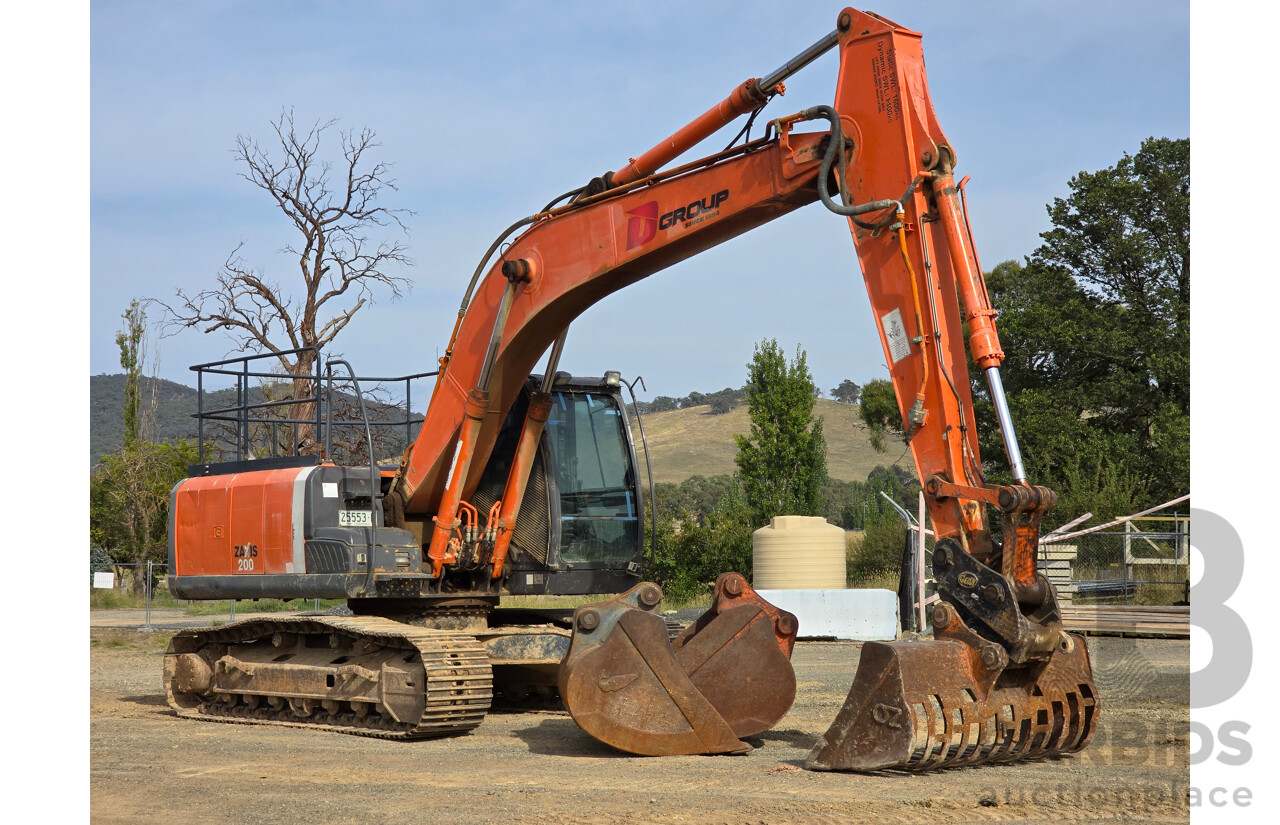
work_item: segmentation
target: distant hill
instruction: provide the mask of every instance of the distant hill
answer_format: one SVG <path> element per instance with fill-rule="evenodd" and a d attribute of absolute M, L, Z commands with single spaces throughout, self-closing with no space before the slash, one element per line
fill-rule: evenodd
<path fill-rule="evenodd" d="M 695 475 L 712 476 L 736 472 L 734 434 L 749 434 L 750 425 L 745 404 L 723 414 L 712 414 L 708 405 L 644 415 L 644 429 L 653 457 L 654 481 L 678 483 Z M 824 433 L 828 449 L 828 475 L 841 481 L 864 480 L 875 466 L 896 462 L 909 470 L 913 465 L 901 446 L 879 454 L 871 446 L 856 412 L 858 407 L 820 398 L 815 404 L 815 414 L 824 418 Z M 101 456 L 123 446 L 123 398 L 125 378 L 123 374 L 90 376 L 90 466 L 95 466 Z M 144 403 L 148 402 L 154 387 L 156 402 L 156 439 L 195 438 L 196 389 L 175 382 L 143 378 L 140 386 Z M 234 390 L 206 393 L 205 408 L 233 405 Z"/>
<path fill-rule="evenodd" d="M 736 450 L 734 434 L 749 435 L 750 425 L 746 405 L 741 405 L 724 414 L 712 414 L 708 405 L 644 415 L 643 420 L 645 435 L 653 456 L 654 482 L 678 483 L 695 475 L 709 476 L 734 474 Z M 869 472 L 877 466 L 897 463 L 907 469 L 914 468 L 909 454 L 903 455 L 903 446 L 890 444 L 887 452 L 881 453 L 875 451 L 859 418 L 856 406 L 818 398 L 814 412 L 823 419 L 823 430 L 828 449 L 827 462 L 828 475 L 842 481 L 865 480 Z"/>
<path fill-rule="evenodd" d="M 122 374 L 90 376 L 90 467 L 95 467 L 102 456 L 121 448 L 124 439 L 123 400 L 126 377 Z M 142 378 L 140 388 L 143 406 L 150 404 L 154 390 L 156 431 L 153 436 L 157 440 L 180 438 L 197 439 L 197 425 L 193 416 L 197 410 L 197 389 L 170 381 Z M 390 430 L 375 428 L 374 437 L 379 446 L 375 452 L 380 461 L 389 456 L 398 458 L 405 446 L 403 430 L 398 426 Z M 377 402 L 369 397 L 370 386 L 365 385 L 367 407 L 371 422 L 403 420 L 402 408 Z M 205 391 L 203 407 L 206 411 L 237 406 L 235 389 Z M 357 409 L 353 395 L 335 390 L 335 403 L 339 411 L 334 415 L 340 418 L 344 411 Z M 263 398 L 261 388 L 250 386 L 249 403 L 260 403 Z M 206 424 L 205 436 L 208 441 L 219 437 L 218 428 Z M 414 420 L 421 420 L 421 414 L 415 411 Z"/>
<path fill-rule="evenodd" d="M 123 405 L 126 376 L 122 374 L 90 376 L 90 466 L 96 465 L 102 455 L 120 449 L 124 440 Z M 161 440 L 172 438 L 196 438 L 195 421 L 189 417 L 196 412 L 196 390 L 178 383 L 160 379 L 143 378 L 140 382 L 140 392 L 144 405 L 150 401 L 154 389 L 156 401 L 156 439 Z"/>

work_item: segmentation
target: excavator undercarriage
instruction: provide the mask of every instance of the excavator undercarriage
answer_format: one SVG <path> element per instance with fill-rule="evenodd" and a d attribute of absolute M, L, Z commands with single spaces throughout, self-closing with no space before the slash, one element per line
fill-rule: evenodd
<path fill-rule="evenodd" d="M 169 703 L 180 715 L 222 721 L 238 721 L 319 728 L 389 739 L 417 739 L 466 733 L 480 724 L 493 699 L 493 675 L 487 651 L 476 638 L 460 632 L 419 628 L 379 617 L 316 617 L 243 621 L 226 627 L 181 631 L 174 636 L 165 655 L 165 685 Z"/>

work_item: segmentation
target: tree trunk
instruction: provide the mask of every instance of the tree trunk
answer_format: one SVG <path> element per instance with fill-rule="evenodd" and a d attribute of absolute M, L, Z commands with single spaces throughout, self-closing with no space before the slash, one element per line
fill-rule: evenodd
<path fill-rule="evenodd" d="M 298 361 L 292 368 L 292 398 L 299 402 L 289 406 L 289 418 L 302 423 L 294 423 L 290 428 L 292 442 L 285 454 L 290 455 L 312 455 L 322 452 L 323 448 L 315 425 L 317 388 L 313 379 L 315 355 L 308 351 L 299 354 Z"/>

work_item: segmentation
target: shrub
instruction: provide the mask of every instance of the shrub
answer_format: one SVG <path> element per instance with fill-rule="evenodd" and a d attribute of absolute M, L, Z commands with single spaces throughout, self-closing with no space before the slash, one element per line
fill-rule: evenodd
<path fill-rule="evenodd" d="M 657 523 L 657 549 L 654 563 L 647 575 L 662 587 L 667 597 L 679 601 L 689 601 L 710 592 L 717 577 L 724 572 L 738 572 L 751 579 L 753 558 L 752 535 L 755 528 L 740 490 L 734 485 L 727 490 L 714 509 L 699 519 L 684 510 Z"/>
<path fill-rule="evenodd" d="M 850 587 L 887 587 L 896 590 L 907 532 L 906 525 L 896 518 L 882 518 L 871 521 L 863 533 L 850 536 L 847 552 L 847 580 Z M 886 580 L 891 580 L 893 584 L 885 585 Z"/>

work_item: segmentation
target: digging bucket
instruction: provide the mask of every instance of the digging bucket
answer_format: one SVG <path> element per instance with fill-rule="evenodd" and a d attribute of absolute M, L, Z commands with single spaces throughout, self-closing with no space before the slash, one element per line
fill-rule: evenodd
<path fill-rule="evenodd" d="M 1012 665 L 1003 645 L 980 638 L 961 621 L 953 605 L 941 601 L 932 608 L 936 639 L 865 644 L 850 693 L 834 722 L 813 748 L 804 766 L 813 770 L 870 771 L 893 769 L 918 771 L 988 762 L 1007 762 L 1075 752 L 1085 747 L 1097 722 L 1097 692 L 1083 636 L 1062 633 L 1055 648 L 1044 657 Z"/>
<path fill-rule="evenodd" d="M 593 737 L 622 751 L 644 755 L 716 754 L 745 753 L 752 747 L 740 739 L 767 730 L 785 715 L 794 699 L 796 683 L 789 657 L 798 628 L 795 617 L 768 604 L 737 574 L 724 574 L 717 582 L 713 605 L 701 619 L 671 640 L 664 620 L 655 612 L 663 599 L 659 586 L 646 582 L 608 601 L 579 608 L 574 613 L 574 636 L 560 669 L 559 682 L 562 699 L 577 724 Z"/>

